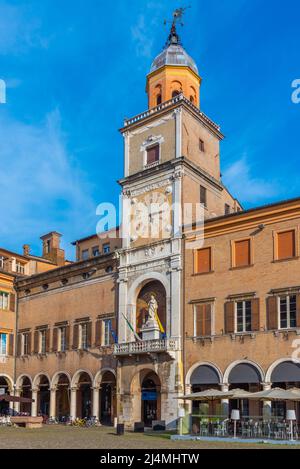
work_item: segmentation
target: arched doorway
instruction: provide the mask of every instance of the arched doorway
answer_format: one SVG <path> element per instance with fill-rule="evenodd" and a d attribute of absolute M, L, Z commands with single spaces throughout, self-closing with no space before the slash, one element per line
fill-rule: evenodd
<path fill-rule="evenodd" d="M 228 376 L 229 390 L 236 389 L 241 389 L 252 393 L 262 390 L 261 384 L 263 380 L 263 378 L 258 368 L 254 364 L 248 363 L 237 363 L 231 370 Z M 241 417 L 258 416 L 262 415 L 263 404 L 261 401 L 257 401 L 246 399 L 230 400 L 229 410 L 236 409 L 240 410 Z"/>
<path fill-rule="evenodd" d="M 157 375 L 153 371 L 144 377 L 141 384 L 141 416 L 145 426 L 148 427 L 152 427 L 152 422 L 156 420 L 160 420 L 161 397 L 160 394 L 160 383 Z"/>
<path fill-rule="evenodd" d="M 197 367 L 193 372 L 190 379 L 191 388 L 191 392 L 193 393 L 205 391 L 209 389 L 220 389 L 220 376 L 217 370 L 212 366 L 208 364 L 204 364 Z M 192 401 L 192 413 L 194 414 L 198 413 L 201 415 L 221 415 L 222 411 L 221 406 L 221 400 L 213 400 L 210 402 Z"/>
<path fill-rule="evenodd" d="M 92 416 L 92 380 L 88 373 L 82 372 L 80 375 L 78 382 L 77 397 L 77 416 L 80 418 L 88 418 Z"/>
<path fill-rule="evenodd" d="M 49 418 L 50 406 L 50 383 L 48 377 L 45 375 L 40 375 L 38 383 L 37 404 L 37 409 L 38 415 L 48 416 Z"/>
<path fill-rule="evenodd" d="M 142 287 L 139 293 L 137 298 L 136 317 L 136 331 L 141 337 L 142 333 L 142 329 L 149 317 L 148 306 L 152 296 L 154 297 L 157 303 L 157 310 L 158 322 L 160 327 L 161 335 L 164 336 L 166 332 L 166 293 L 165 288 L 160 281 L 155 280 L 147 283 Z"/>
<path fill-rule="evenodd" d="M 272 388 L 277 387 L 287 390 L 293 388 L 300 388 L 300 364 L 296 362 L 290 361 L 285 361 L 278 364 L 274 369 L 271 374 L 271 378 Z M 296 402 L 274 401 L 272 404 L 272 415 L 275 417 L 285 419 L 286 415 L 286 411 L 289 409 L 295 409 L 298 420 L 300 422 L 300 403 Z"/>
<path fill-rule="evenodd" d="M 2 394 L 6 394 L 10 395 L 11 391 L 11 383 L 10 383 L 8 378 L 4 376 L 0 376 L 0 391 Z M 9 412 L 9 403 L 4 401 L 0 401 L 0 415 L 7 415 Z"/>
<path fill-rule="evenodd" d="M 56 415 L 60 422 L 66 421 L 70 414 L 70 382 L 69 377 L 63 373 L 58 375 L 57 379 L 56 398 Z"/>
<path fill-rule="evenodd" d="M 116 413 L 116 401 L 115 397 L 116 389 L 116 379 L 113 373 L 108 371 L 103 374 L 101 383 L 100 402 L 100 420 L 103 425 L 109 425 L 113 424 L 113 420 Z"/>
<path fill-rule="evenodd" d="M 20 391 L 20 397 L 31 399 L 32 399 L 32 384 L 30 379 L 26 376 L 25 375 L 22 379 Z M 20 412 L 26 414 L 31 415 L 31 405 L 33 405 L 29 402 L 21 402 L 20 405 Z"/>

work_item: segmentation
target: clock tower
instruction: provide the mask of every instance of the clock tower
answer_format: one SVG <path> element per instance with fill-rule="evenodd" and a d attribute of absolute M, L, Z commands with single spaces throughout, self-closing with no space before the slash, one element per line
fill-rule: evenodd
<path fill-rule="evenodd" d="M 164 49 L 154 60 L 147 78 L 147 88 L 149 109 L 130 119 L 126 119 L 121 132 L 124 138 L 124 178 L 119 181 L 122 188 L 122 230 L 123 244 L 119 254 L 119 268 L 118 343 L 115 347 L 115 354 L 118 360 L 118 414 L 127 427 L 132 427 L 135 421 L 150 427 L 157 420 L 171 429 L 177 424 L 179 401 L 175 399 L 184 392 L 182 349 L 183 341 L 184 302 L 183 239 L 186 207 L 192 207 L 190 213 L 194 214 L 193 206 L 201 205 L 203 218 L 222 215 L 225 209 L 238 210 L 238 202 L 232 198 L 220 180 L 219 146 L 223 137 L 219 127 L 200 110 L 200 90 L 201 80 L 196 63 L 187 53 L 182 45 L 176 29 L 178 10 L 174 13 L 171 31 Z M 188 222 L 194 222 L 196 215 Z"/>

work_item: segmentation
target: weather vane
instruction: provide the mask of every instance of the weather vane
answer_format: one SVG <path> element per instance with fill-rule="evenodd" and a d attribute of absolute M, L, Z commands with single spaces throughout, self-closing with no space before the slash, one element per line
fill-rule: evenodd
<path fill-rule="evenodd" d="M 191 6 L 186 6 L 188 7 L 183 7 L 176 9 L 173 13 L 173 19 L 172 21 L 164 20 L 164 25 L 171 24 L 171 31 L 168 39 L 167 44 L 179 44 L 180 42 L 179 37 L 176 30 L 176 25 L 179 24 L 183 27 L 184 24 L 182 20 L 184 14 L 187 9 L 191 8 Z"/>

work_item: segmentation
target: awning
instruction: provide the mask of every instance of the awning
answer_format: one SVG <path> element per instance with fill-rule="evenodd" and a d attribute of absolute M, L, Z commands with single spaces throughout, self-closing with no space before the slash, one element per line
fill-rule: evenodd
<path fill-rule="evenodd" d="M 6 394 L 2 395 L 0 395 L 0 401 L 12 402 L 23 403 L 31 403 L 35 401 L 29 398 L 19 397 Z"/>
<path fill-rule="evenodd" d="M 273 401 L 271 400 L 284 401 L 300 401 L 300 390 L 296 388 L 290 389 L 291 390 L 286 390 L 279 388 L 274 388 L 272 389 L 263 391 L 255 393 L 250 393 L 247 397 L 248 399 L 255 400 L 268 400 Z"/>
<path fill-rule="evenodd" d="M 196 401 L 205 401 L 225 399 L 246 399 L 249 394 L 248 392 L 240 389 L 237 389 L 226 392 L 214 389 L 210 389 L 208 390 L 183 396 L 176 398 L 179 399 L 189 400 Z M 240 397 L 236 397 L 237 394 Z"/>

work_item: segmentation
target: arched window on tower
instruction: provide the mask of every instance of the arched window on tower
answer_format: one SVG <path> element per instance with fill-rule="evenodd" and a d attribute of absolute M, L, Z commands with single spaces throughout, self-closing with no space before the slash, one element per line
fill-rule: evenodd
<path fill-rule="evenodd" d="M 181 82 L 177 81 L 173 81 L 171 85 L 171 94 L 172 98 L 174 98 L 180 94 L 182 93 L 182 86 Z"/>
<path fill-rule="evenodd" d="M 159 105 L 162 103 L 162 95 L 160 94 L 158 94 L 156 98 L 156 104 Z"/>
<path fill-rule="evenodd" d="M 162 102 L 162 86 L 159 84 L 155 86 L 154 92 L 155 102 L 157 106 L 161 104 Z"/>
<path fill-rule="evenodd" d="M 191 86 L 189 90 L 190 99 L 189 97 L 189 99 L 192 104 L 196 105 L 197 101 L 197 94 L 195 88 Z"/>
<path fill-rule="evenodd" d="M 176 90 L 175 89 L 172 93 L 172 98 L 173 98 L 179 95 L 180 93 L 180 91 Z"/>

